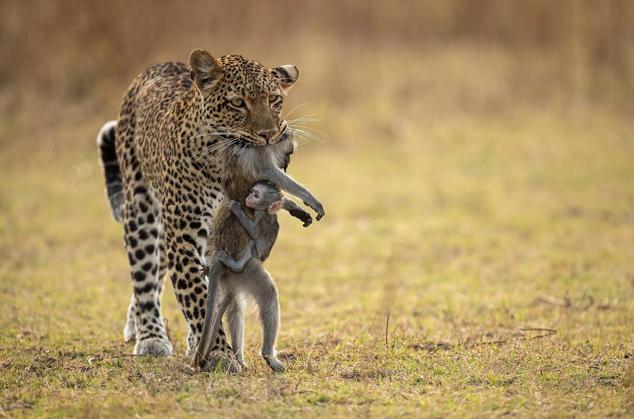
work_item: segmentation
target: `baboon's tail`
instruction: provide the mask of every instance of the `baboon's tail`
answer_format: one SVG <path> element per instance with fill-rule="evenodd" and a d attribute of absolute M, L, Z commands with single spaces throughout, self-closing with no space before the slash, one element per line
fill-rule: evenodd
<path fill-rule="evenodd" d="M 108 121 L 101 129 L 97 138 L 97 144 L 99 148 L 100 160 L 105 178 L 105 182 L 107 195 L 113 216 L 119 222 L 123 222 L 123 210 L 124 200 L 122 178 L 121 171 L 117 159 L 115 145 L 115 141 L 117 121 Z"/>

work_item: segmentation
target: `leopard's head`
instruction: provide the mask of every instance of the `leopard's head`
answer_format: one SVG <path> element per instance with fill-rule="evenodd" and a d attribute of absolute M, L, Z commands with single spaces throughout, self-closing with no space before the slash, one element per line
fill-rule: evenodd
<path fill-rule="evenodd" d="M 203 100 L 206 131 L 222 138 L 228 138 L 245 145 L 258 146 L 277 143 L 284 136 L 288 124 L 280 116 L 285 95 L 298 78 L 299 72 L 295 65 L 285 65 L 269 69 L 258 62 L 239 55 L 228 55 L 215 59 L 206 51 L 198 49 L 191 53 L 189 61 L 193 81 Z"/>

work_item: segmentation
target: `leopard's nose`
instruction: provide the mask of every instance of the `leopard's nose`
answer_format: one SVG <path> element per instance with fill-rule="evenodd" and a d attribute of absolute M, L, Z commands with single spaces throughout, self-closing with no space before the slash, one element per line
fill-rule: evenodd
<path fill-rule="evenodd" d="M 257 133 L 260 137 L 262 137 L 268 141 L 269 140 L 274 137 L 274 136 L 277 132 L 277 129 L 266 129 L 264 130 L 258 130 Z"/>

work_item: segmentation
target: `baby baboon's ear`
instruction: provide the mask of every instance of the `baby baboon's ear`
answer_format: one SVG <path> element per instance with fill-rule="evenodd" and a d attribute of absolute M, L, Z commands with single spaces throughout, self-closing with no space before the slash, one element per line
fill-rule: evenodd
<path fill-rule="evenodd" d="M 191 52 L 189 59 L 189 63 L 191 70 L 192 78 L 200 91 L 204 93 L 213 87 L 218 81 L 222 73 L 222 67 L 206 50 L 196 49 Z"/>
<path fill-rule="evenodd" d="M 278 200 L 269 205 L 267 212 L 270 214 L 275 214 L 281 210 L 283 206 L 283 202 L 282 200 Z"/>
<path fill-rule="evenodd" d="M 285 91 L 289 90 L 292 85 L 296 82 L 299 75 L 299 69 L 294 65 L 283 65 L 278 67 L 277 67 L 270 70 L 273 77 L 276 78 L 281 88 Z"/>

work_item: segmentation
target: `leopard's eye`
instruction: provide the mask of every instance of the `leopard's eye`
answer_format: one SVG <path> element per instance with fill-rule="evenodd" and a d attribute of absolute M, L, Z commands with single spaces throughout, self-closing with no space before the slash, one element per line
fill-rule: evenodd
<path fill-rule="evenodd" d="M 283 99 L 282 95 L 276 94 L 269 96 L 269 106 L 274 109 L 281 107 L 283 100 Z"/>
<path fill-rule="evenodd" d="M 239 108 L 244 107 L 244 100 L 240 98 L 233 98 L 230 102 L 232 106 L 237 107 Z"/>

